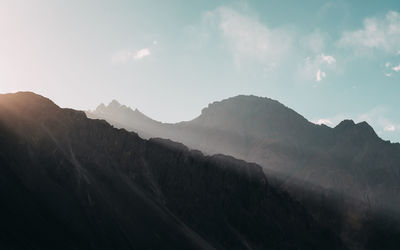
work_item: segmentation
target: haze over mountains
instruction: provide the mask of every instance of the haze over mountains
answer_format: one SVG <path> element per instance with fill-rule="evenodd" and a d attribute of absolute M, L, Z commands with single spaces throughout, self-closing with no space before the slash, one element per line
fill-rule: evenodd
<path fill-rule="evenodd" d="M 281 189 L 272 186 L 259 166 L 222 155 L 204 156 L 201 152 L 188 150 L 184 145 L 161 139 L 143 140 L 137 134 L 114 128 L 104 121 L 88 119 L 82 111 L 60 108 L 50 100 L 32 93 L 0 94 L 0 201 L 0 248 L 5 249 L 345 249 L 337 235 L 316 221 L 304 207 Z"/>
<path fill-rule="evenodd" d="M 200 116 L 190 121 L 173 124 L 165 124 L 152 120 L 137 110 L 133 110 L 114 101 L 108 106 L 101 105 L 93 112 L 86 112 L 91 117 L 98 117 L 106 120 L 115 126 L 138 132 L 143 137 L 159 137 L 171 139 L 183 143 L 191 148 L 198 149 L 208 154 L 222 153 L 262 165 L 266 171 L 273 171 L 286 177 L 288 182 L 294 178 L 317 185 L 324 188 L 332 188 L 346 194 L 384 209 L 394 209 L 400 212 L 400 202 L 398 193 L 400 189 L 400 143 L 392 144 L 379 138 L 371 127 L 365 121 L 357 124 L 350 120 L 345 120 L 334 128 L 313 124 L 294 111 L 274 100 L 252 96 L 238 96 L 210 104 L 207 108 L 203 109 Z"/>
<path fill-rule="evenodd" d="M 114 101 L 108 106 L 101 105 L 91 117 L 111 116 L 116 127 L 128 122 L 141 127 L 140 134 L 165 133 L 164 137 L 186 142 L 190 147 L 203 149 L 209 156 L 197 150 L 190 150 L 183 144 L 166 139 L 154 138 L 146 141 L 135 133 L 113 127 L 103 120 L 88 119 L 84 112 L 60 108 L 48 99 L 30 92 L 21 93 L 0 95 L 0 221 L 0 249 L 397 249 L 400 244 L 400 226 L 398 215 L 398 145 L 382 141 L 366 123 L 355 124 L 351 121 L 344 121 L 335 128 L 312 124 L 292 110 L 273 100 L 251 96 L 239 96 L 209 105 L 200 116 L 192 121 L 175 124 L 162 124 Z M 210 155 L 218 150 L 237 156 L 253 157 L 254 161 L 264 160 L 263 167 L 222 154 Z"/>
<path fill-rule="evenodd" d="M 400 0 L 375 1 L 325 0 L 298 1 L 288 0 L 169 0 L 58 1 L 50 0 L 0 0 L 0 250 L 148 250 L 180 249 L 265 250 L 400 250 L 400 111 L 399 107 L 400 79 Z"/>
<path fill-rule="evenodd" d="M 370 214 L 379 214 L 390 215 L 388 221 L 392 221 L 399 216 L 400 208 L 400 144 L 394 144 L 379 138 L 367 122 L 355 123 L 350 120 L 344 120 L 334 128 L 313 124 L 294 111 L 274 100 L 253 96 L 237 96 L 214 103 L 203 109 L 200 116 L 190 121 L 173 124 L 166 124 L 154 121 L 137 110 L 133 110 L 114 101 L 109 106 L 101 105 L 93 112 L 87 112 L 89 117 L 104 119 L 115 126 L 138 132 L 143 138 L 156 137 L 166 138 L 183 143 L 189 147 L 210 154 L 222 153 L 262 165 L 264 172 L 273 177 L 275 185 L 289 191 L 292 195 L 303 202 L 314 215 L 322 221 L 326 220 L 326 214 L 320 212 L 326 198 L 330 206 L 343 223 L 339 226 L 327 223 L 342 234 L 344 240 L 354 234 L 360 233 L 371 218 Z M 356 249 L 366 248 L 364 240 L 357 239 L 358 243 L 352 246 Z M 388 229 L 398 238 L 399 227 Z M 316 208 L 315 203 L 322 205 Z M 360 234 L 365 236 L 365 231 Z M 348 241 L 354 242 L 354 238 Z"/>

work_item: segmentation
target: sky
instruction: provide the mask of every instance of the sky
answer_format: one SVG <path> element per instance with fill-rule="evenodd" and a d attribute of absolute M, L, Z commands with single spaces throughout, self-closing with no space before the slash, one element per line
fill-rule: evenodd
<path fill-rule="evenodd" d="M 400 143 L 400 4 L 399 0 L 385 1 L 290 1 L 286 0 L 240 1 L 204 0 L 200 1 L 168 0 L 125 1 L 121 0 L 106 1 L 72 0 L 0 0 L 0 93 L 23 91 L 32 91 L 50 98 L 60 106 L 84 110 L 93 109 L 101 103 L 108 103 L 114 99 L 133 108 L 137 108 L 154 119 L 166 122 L 175 122 L 194 119 L 209 103 L 241 94 L 249 94 L 274 98 L 314 122 L 334 126 L 344 119 L 352 119 L 357 122 L 367 121 L 383 139 Z"/>

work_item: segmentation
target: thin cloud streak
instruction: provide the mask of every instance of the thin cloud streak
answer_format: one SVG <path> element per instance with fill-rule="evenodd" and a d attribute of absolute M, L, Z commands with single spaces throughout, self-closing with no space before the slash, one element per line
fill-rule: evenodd
<path fill-rule="evenodd" d="M 151 55 L 150 49 L 148 48 L 144 48 L 136 51 L 133 51 L 128 49 L 124 49 L 116 52 L 112 55 L 111 62 L 114 64 L 125 64 L 131 61 L 137 61 L 141 60 L 146 57 L 150 55 Z"/>
<path fill-rule="evenodd" d="M 245 62 L 254 62 L 266 65 L 274 65 L 279 64 L 280 61 L 287 56 L 291 48 L 292 38 L 288 31 L 278 28 L 272 29 L 261 23 L 256 19 L 238 12 L 237 11 L 227 7 L 220 7 L 213 11 L 205 12 L 203 20 L 212 26 L 216 24 L 224 43 L 233 55 L 235 65 L 240 68 Z"/>
<path fill-rule="evenodd" d="M 353 31 L 348 31 L 343 33 L 342 36 L 338 42 L 338 45 L 342 47 L 349 47 L 354 48 L 359 51 L 364 49 L 373 49 L 382 50 L 394 54 L 398 53 L 400 46 L 400 14 L 395 11 L 389 11 L 384 18 L 368 18 L 364 20 L 364 27 L 361 29 Z"/>

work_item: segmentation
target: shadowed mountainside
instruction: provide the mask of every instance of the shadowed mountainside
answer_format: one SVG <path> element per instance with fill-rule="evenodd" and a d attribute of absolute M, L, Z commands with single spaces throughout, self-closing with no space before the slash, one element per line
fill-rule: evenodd
<path fill-rule="evenodd" d="M 347 119 L 334 128 L 313 124 L 291 109 L 272 99 L 252 96 L 237 96 L 210 104 L 207 108 L 203 109 L 200 116 L 190 121 L 173 124 L 165 124 L 155 121 L 136 111 L 135 116 L 132 110 L 115 102 L 113 106 L 103 106 L 101 111 L 88 112 L 88 117 L 105 119 L 115 126 L 138 132 L 142 137 L 162 137 L 181 142 L 191 148 L 198 149 L 208 154 L 222 153 L 262 165 L 267 174 L 274 177 L 274 185 L 287 190 L 307 206 L 318 220 L 325 221 L 329 214 L 324 214 L 328 210 L 336 210 L 334 219 L 341 222 L 328 222 L 329 226 L 342 233 L 344 239 L 350 237 L 349 244 L 354 244 L 354 249 L 365 248 L 372 243 L 366 241 L 377 234 L 368 225 L 367 234 L 364 230 L 371 219 L 375 222 L 382 214 L 389 217 L 386 221 L 393 221 L 400 211 L 400 143 L 393 144 L 379 138 L 374 131 L 366 122 L 356 123 Z M 400 230 L 396 225 L 395 229 L 381 229 L 385 232 L 395 232 L 391 239 L 398 238 Z M 326 199 L 330 206 L 325 208 L 316 208 L 316 204 L 323 204 Z M 384 237 L 376 242 L 391 241 Z"/>
<path fill-rule="evenodd" d="M 297 113 L 274 100 L 252 96 L 238 96 L 218 102 L 213 103 L 203 110 L 200 116 L 191 121 L 174 124 L 165 124 L 152 120 L 138 111 L 132 111 L 128 107 L 119 105 L 115 100 L 113 106 L 103 106 L 102 111 L 87 112 L 89 117 L 105 119 L 114 125 L 138 132 L 142 137 L 161 137 L 181 142 L 191 148 L 198 149 L 208 154 L 222 153 L 262 165 L 265 170 L 278 174 L 288 182 L 300 180 L 319 187 L 332 189 L 380 209 L 393 209 L 400 212 L 400 143 L 392 144 L 379 138 L 371 127 L 365 121 L 357 124 L 350 120 L 345 120 L 334 128 L 313 124 Z"/>
<path fill-rule="evenodd" d="M 87 119 L 83 112 L 60 108 L 47 99 L 32 93 L 0 94 L 0 201 L 0 248 L 7 249 L 250 249 L 343 249 L 342 244 L 338 238 L 315 222 L 302 205 L 295 201 L 285 192 L 271 186 L 260 167 L 224 155 L 205 156 L 198 151 L 189 151 L 184 145 L 161 139 L 143 140 L 137 134 L 112 127 L 104 121 Z"/>

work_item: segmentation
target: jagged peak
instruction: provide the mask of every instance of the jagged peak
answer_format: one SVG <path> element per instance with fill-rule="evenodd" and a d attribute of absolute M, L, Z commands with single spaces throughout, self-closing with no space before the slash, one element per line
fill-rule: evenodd
<path fill-rule="evenodd" d="M 94 115 L 97 115 L 104 118 L 107 117 L 112 120 L 116 119 L 115 117 L 126 121 L 126 119 L 131 119 L 132 122 L 148 122 L 148 121 L 160 123 L 158 121 L 154 120 L 146 115 L 138 109 L 136 108 L 134 109 L 128 106 L 121 104 L 116 100 L 114 98 L 108 105 L 104 105 L 104 103 L 101 103 L 94 111 L 90 111 L 88 112 Z"/>
<path fill-rule="evenodd" d="M 97 112 L 103 112 L 106 108 L 105 104 L 103 103 L 100 104 L 100 106 L 99 104 L 95 110 Z"/>
<path fill-rule="evenodd" d="M 365 121 L 363 121 L 361 122 L 356 124 L 357 128 L 362 131 L 366 134 L 373 135 L 375 137 L 377 137 L 377 133 L 376 135 L 375 131 L 370 124 Z"/>
<path fill-rule="evenodd" d="M 128 110 L 134 112 L 138 112 L 140 113 L 138 109 L 133 110 L 133 109 L 125 105 L 123 105 L 115 99 L 114 99 L 107 105 L 106 105 L 103 103 L 99 104 L 95 110 L 95 112 L 103 112 L 101 113 L 112 111 L 110 112 L 114 112 L 117 110 L 121 109 Z"/>
<path fill-rule="evenodd" d="M 358 127 L 363 127 L 372 129 L 372 127 L 365 121 L 363 121 L 356 124 Z"/>
<path fill-rule="evenodd" d="M 344 129 L 349 128 L 355 126 L 355 122 L 353 120 L 349 119 L 346 119 L 342 121 L 334 128 L 337 129 Z"/>
<path fill-rule="evenodd" d="M 355 123 L 354 121 L 350 119 L 346 119 L 339 123 L 335 128 L 336 129 L 340 129 L 353 128 L 355 127 L 361 129 L 369 130 L 373 130 L 372 126 L 365 121 L 359 122 L 360 123 Z"/>
<path fill-rule="evenodd" d="M 118 108 L 122 106 L 117 100 L 114 99 L 109 103 L 108 108 Z"/>
<path fill-rule="evenodd" d="M 344 120 L 337 125 L 334 129 L 338 131 L 344 132 L 351 131 L 351 133 L 359 134 L 357 135 L 359 136 L 363 136 L 361 137 L 365 139 L 370 138 L 379 138 L 378 136 L 372 127 L 365 121 L 361 121 L 363 122 L 356 123 L 352 120 L 348 119 L 349 120 Z"/>

